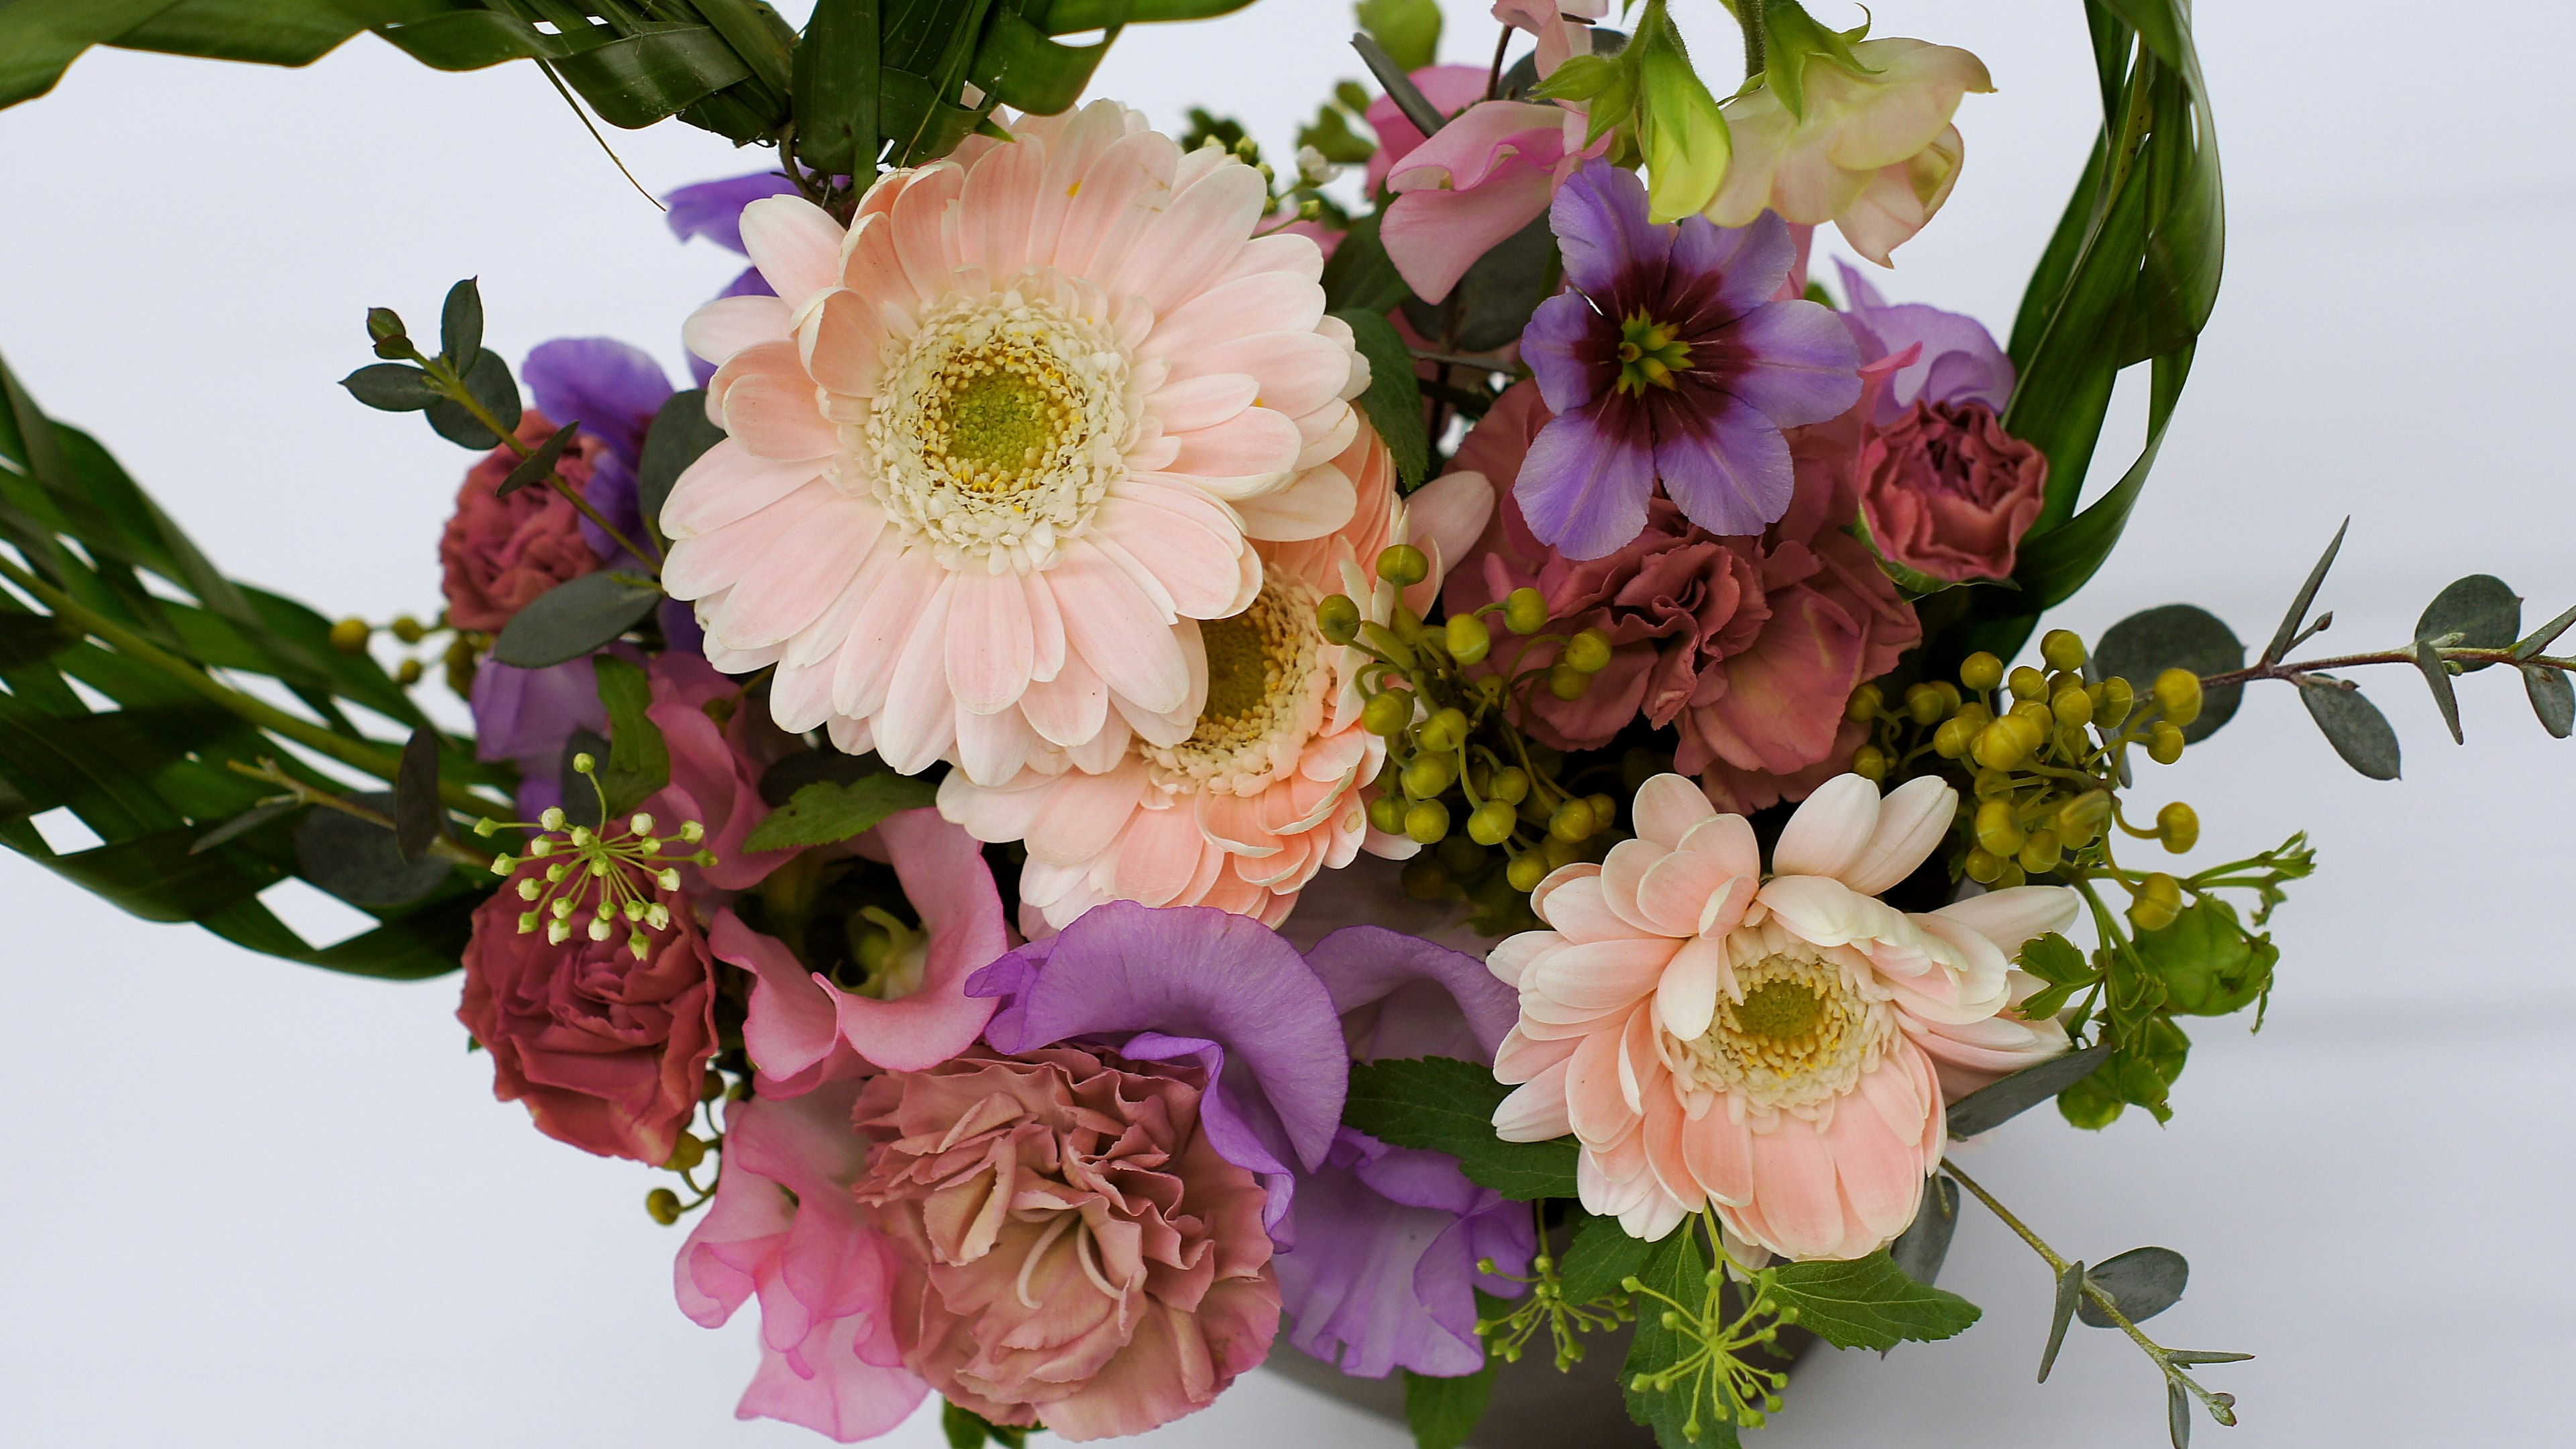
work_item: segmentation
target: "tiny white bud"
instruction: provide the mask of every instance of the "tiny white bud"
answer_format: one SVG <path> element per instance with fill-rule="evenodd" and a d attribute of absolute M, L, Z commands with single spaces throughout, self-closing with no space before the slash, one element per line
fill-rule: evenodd
<path fill-rule="evenodd" d="M 646 938 L 641 931 L 630 932 L 628 947 L 635 959 L 641 961 L 648 958 L 648 944 Z"/>
<path fill-rule="evenodd" d="M 606 941 L 612 933 L 611 927 L 605 918 L 594 919 L 587 931 L 590 940 L 596 942 Z"/>
<path fill-rule="evenodd" d="M 498 830 L 498 822 L 486 817 L 477 820 L 472 828 L 477 836 L 485 838 L 491 837 Z"/>
<path fill-rule="evenodd" d="M 656 930 L 668 929 L 671 917 L 668 907 L 658 902 L 649 907 L 646 913 L 646 923 Z"/>
<path fill-rule="evenodd" d="M 640 921 L 644 914 L 644 908 L 641 902 L 636 900 L 630 900 L 624 903 L 621 913 L 626 921 L 632 923 Z"/>
<path fill-rule="evenodd" d="M 685 843 L 695 844 L 703 839 L 705 832 L 703 824 L 695 820 L 688 820 L 681 823 L 680 838 Z"/>
<path fill-rule="evenodd" d="M 573 907 L 573 903 L 570 897 L 560 897 L 553 902 L 550 908 L 552 916 L 559 921 L 567 919 L 571 914 Z"/>
<path fill-rule="evenodd" d="M 522 934 L 532 933 L 538 928 L 539 914 L 534 911 L 520 913 L 518 920 L 518 931 Z"/>
<path fill-rule="evenodd" d="M 638 811 L 631 818 L 631 830 L 639 836 L 649 836 L 654 828 L 654 819 L 649 813 Z"/>
<path fill-rule="evenodd" d="M 540 815 L 540 824 L 546 831 L 559 831 L 564 828 L 566 816 L 560 807 L 549 807 Z"/>
<path fill-rule="evenodd" d="M 604 878 L 608 873 L 608 861 L 604 858 L 594 858 L 589 863 L 589 873 L 596 878 Z"/>
<path fill-rule="evenodd" d="M 527 854 L 530 859 L 544 857 L 553 854 L 557 843 L 550 837 L 540 836 L 531 842 L 527 848 Z"/>
<path fill-rule="evenodd" d="M 657 882 L 663 890 L 677 890 L 680 886 L 680 878 L 675 868 L 665 868 L 657 878 Z"/>
<path fill-rule="evenodd" d="M 596 758 L 587 751 L 575 754 L 572 764 L 576 773 L 587 775 L 593 773 L 596 768 Z"/>
<path fill-rule="evenodd" d="M 570 927 L 565 921 L 559 919 L 550 923 L 547 930 L 548 942 L 553 945 L 562 945 L 569 939 Z"/>
<path fill-rule="evenodd" d="M 519 896 L 524 900 L 534 901 L 539 897 L 542 887 L 535 877 L 521 878 L 517 888 Z"/>
<path fill-rule="evenodd" d="M 518 862 L 506 854 L 495 857 L 489 868 L 493 874 L 506 877 L 515 869 Z"/>
<path fill-rule="evenodd" d="M 586 849 L 597 843 L 599 837 L 586 826 L 575 826 L 570 833 L 571 843 L 578 849 Z"/>

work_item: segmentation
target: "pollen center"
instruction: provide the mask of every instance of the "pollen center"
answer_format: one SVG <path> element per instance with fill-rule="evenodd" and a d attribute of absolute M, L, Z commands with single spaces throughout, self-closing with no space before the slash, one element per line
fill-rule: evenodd
<path fill-rule="evenodd" d="M 937 455 L 956 486 L 984 494 L 1013 494 L 1035 486 L 1074 426 L 1078 413 L 1072 387 L 1052 358 L 1033 348 L 1008 344 L 970 349 L 955 356 L 939 380 L 940 396 L 930 405 L 925 452 Z"/>
<path fill-rule="evenodd" d="M 1253 604 L 1242 613 L 1198 626 L 1208 667 L 1207 698 L 1190 739 L 1171 747 L 1139 746 L 1144 758 L 1162 769 L 1217 788 L 1247 792 L 1293 765 L 1319 719 L 1330 674 L 1317 666 L 1322 639 L 1315 625 L 1315 597 L 1312 589 L 1274 569 Z"/>
<path fill-rule="evenodd" d="M 1709 1088 L 1741 1090 L 1759 1107 L 1793 1109 L 1820 1103 L 1849 1090 L 1875 1058 L 1890 1026 L 1885 1005 L 1862 993 L 1848 968 L 1803 943 L 1757 929 L 1737 933 L 1727 940 L 1738 996 L 1721 996 L 1709 1028 L 1695 1040 L 1668 1044 L 1677 1071 Z"/>
<path fill-rule="evenodd" d="M 1621 341 L 1616 351 L 1620 365 L 1619 390 L 1640 393 L 1651 387 L 1674 388 L 1672 374 L 1691 365 L 1691 346 L 1678 340 L 1678 327 L 1659 322 L 1640 310 L 1621 322 Z"/>

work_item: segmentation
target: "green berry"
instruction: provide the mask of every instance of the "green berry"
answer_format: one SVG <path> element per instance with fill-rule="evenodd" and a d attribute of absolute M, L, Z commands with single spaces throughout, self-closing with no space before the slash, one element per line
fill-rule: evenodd
<path fill-rule="evenodd" d="M 1447 836 L 1450 825 L 1449 811 L 1443 803 L 1434 798 L 1416 801 L 1406 812 L 1404 823 L 1406 836 L 1417 843 L 1427 845 L 1435 844 Z"/>
<path fill-rule="evenodd" d="M 1482 661 L 1490 651 L 1492 635 L 1482 619 L 1473 614 L 1461 614 L 1448 618 L 1445 626 L 1448 648 L 1452 658 L 1462 665 L 1473 665 Z"/>
<path fill-rule="evenodd" d="M 1391 738 L 1403 732 L 1410 722 L 1413 710 L 1413 696 L 1406 691 L 1386 691 L 1371 698 L 1363 709 L 1362 726 L 1371 734 Z"/>
<path fill-rule="evenodd" d="M 1517 806 L 1529 793 L 1529 778 L 1526 772 L 1516 766 L 1506 768 L 1494 774 L 1486 790 L 1493 798 L 1508 805 Z"/>
<path fill-rule="evenodd" d="M 1394 794 L 1381 794 L 1368 805 L 1369 824 L 1383 835 L 1402 835 L 1404 828 L 1405 802 Z"/>
<path fill-rule="evenodd" d="M 1503 615 L 1506 624 L 1515 634 L 1526 635 L 1537 633 L 1547 625 L 1549 614 L 1543 596 L 1533 587 L 1522 587 L 1512 591 L 1504 601 Z"/>
<path fill-rule="evenodd" d="M 1548 687 L 1552 695 L 1562 701 L 1570 702 L 1581 698 L 1589 690 L 1592 675 L 1561 662 L 1551 667 L 1548 676 Z"/>
<path fill-rule="evenodd" d="M 1565 664 L 1588 675 L 1598 673 L 1611 662 L 1612 646 L 1608 636 L 1598 628 L 1588 628 L 1573 636 L 1566 645 L 1562 657 Z"/>
<path fill-rule="evenodd" d="M 2080 669 L 2086 660 L 2087 651 L 2080 637 L 2071 631 L 2056 628 L 2043 637 L 2041 651 L 2043 659 L 2053 669 L 2068 671 Z"/>
<path fill-rule="evenodd" d="M 1531 892 L 1544 880 L 1550 869 L 1542 853 L 1531 851 L 1514 857 L 1507 869 L 1507 880 L 1513 889 L 1524 894 Z"/>
<path fill-rule="evenodd" d="M 1336 593 L 1326 597 L 1317 606 L 1317 626 L 1326 639 L 1335 644 L 1348 645 L 1357 637 L 1363 620 L 1359 606 L 1346 595 Z"/>
<path fill-rule="evenodd" d="M 1588 801 L 1581 799 L 1569 799 L 1559 806 L 1550 818 L 1549 833 L 1552 838 L 1570 844 L 1585 840 L 1593 834 L 1596 828 L 1593 809 Z"/>
<path fill-rule="evenodd" d="M 1409 544 L 1396 544 L 1386 549 L 1378 556 L 1377 571 L 1379 579 L 1401 588 L 1408 588 L 1427 579 L 1429 572 L 1429 562 L 1423 551 Z"/>
<path fill-rule="evenodd" d="M 1512 805 L 1493 798 L 1477 808 L 1469 817 L 1467 831 L 1469 838 L 1482 846 L 1496 846 L 1508 839 L 1517 825 L 1517 814 Z"/>

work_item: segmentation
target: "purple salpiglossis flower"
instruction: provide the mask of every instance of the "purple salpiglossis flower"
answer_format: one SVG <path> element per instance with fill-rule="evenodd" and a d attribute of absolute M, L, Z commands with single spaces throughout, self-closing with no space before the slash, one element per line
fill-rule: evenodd
<path fill-rule="evenodd" d="M 1399 1367 L 1430 1376 L 1468 1375 L 1484 1365 L 1485 1349 L 1475 1332 L 1477 1290 L 1517 1297 L 1523 1286 L 1502 1274 L 1525 1274 L 1536 1247 L 1531 1209 L 1471 1182 L 1448 1154 L 1393 1146 L 1342 1126 L 1323 1165 L 1300 1177 L 1290 1222 L 1293 1246 L 1275 1259 L 1285 1308 L 1295 1321 L 1289 1339 L 1299 1350 L 1356 1376 L 1382 1377 Z M 1307 962 L 1330 992 L 1352 1055 L 1361 1060 L 1444 1055 L 1488 1064 L 1518 1015 L 1518 997 L 1474 958 L 1382 927 L 1352 926 L 1326 936 L 1307 953 Z M 1480 1274 L 1481 1259 L 1493 1259 L 1499 1275 Z"/>
<path fill-rule="evenodd" d="M 2008 403 L 2017 379 L 2013 363 L 1988 330 L 1975 319 L 1922 304 L 1888 305 L 1867 278 L 1847 263 L 1837 259 L 1849 306 L 1840 316 L 1859 348 L 1864 366 L 1919 344 L 1922 350 L 1916 360 L 1897 369 L 1878 397 L 1873 422 L 1882 426 L 1893 423 L 1919 401 L 1937 403 L 1982 403 L 2000 416 Z"/>
<path fill-rule="evenodd" d="M 583 496 L 628 538 L 642 537 L 636 478 L 644 437 L 659 407 L 674 391 L 659 363 L 638 347 L 608 338 L 566 338 L 542 343 L 528 355 L 521 371 L 538 410 L 557 424 L 578 421 L 584 434 L 599 437 L 608 451 L 595 459 Z M 586 542 L 608 567 L 649 571 L 645 563 L 614 544 L 604 531 L 585 517 L 581 524 Z"/>
<path fill-rule="evenodd" d="M 1301 1174 L 1321 1167 L 1331 1149 L 1347 1091 L 1348 1061 L 1332 997 L 1295 948 L 1253 919 L 1205 907 L 1150 908 L 1128 901 L 1095 906 L 1057 935 L 1001 957 L 967 980 L 966 995 L 1002 999 L 983 1035 L 993 1049 L 1017 1055 L 1073 1038 L 1099 1039 L 1130 1060 L 1198 1065 L 1206 1075 L 1200 1118 L 1211 1145 L 1228 1160 L 1254 1174 L 1269 1194 L 1264 1219 L 1276 1242 L 1287 1243 L 1286 1219 Z"/>
<path fill-rule="evenodd" d="M 1719 535 L 1755 535 L 1788 510 L 1794 471 L 1782 429 L 1828 420 L 1860 398 L 1857 346 L 1835 314 L 1811 301 L 1773 300 L 1795 257 L 1786 224 L 1769 212 L 1746 228 L 1720 228 L 1695 215 L 1676 225 L 1650 223 L 1644 184 L 1633 174 L 1596 159 L 1559 189 L 1550 212 L 1571 289 L 1542 303 L 1523 334 L 1521 350 L 1554 417 L 1534 440 L 1516 484 L 1516 497 L 1535 536 L 1573 559 L 1610 555 L 1640 534 L 1657 481 L 1690 520 Z"/>

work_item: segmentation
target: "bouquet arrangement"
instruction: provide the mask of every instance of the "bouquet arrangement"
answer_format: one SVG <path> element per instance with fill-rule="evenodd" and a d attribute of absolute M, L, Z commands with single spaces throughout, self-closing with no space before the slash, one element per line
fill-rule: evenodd
<path fill-rule="evenodd" d="M 2217 297 L 2223 229 L 2218 153 L 2184 0 L 2088 0 L 2103 125 L 2009 332 L 1808 265 L 1818 226 L 1878 265 L 1940 213 L 1964 160 L 1962 103 L 1994 87 L 1964 49 L 1825 26 L 1793 0 L 1500 0 L 1490 61 L 1440 65 L 1434 0 L 1363 0 L 1357 59 L 1280 167 L 1235 123 L 1201 112 L 1178 138 L 1084 85 L 1127 24 L 1218 17 L 1248 0 L 820 0 L 801 33 L 756 0 L 283 0 L 263 5 L 20 0 L 0 14 L 0 105 L 36 96 L 91 43 L 299 65 L 364 29 L 446 70 L 532 60 L 583 117 L 631 128 L 674 118 L 765 150 L 763 170 L 669 195 L 671 228 L 742 251 L 751 267 L 688 322 L 689 388 L 623 342 L 566 338 L 511 364 L 487 347 L 475 283 L 448 292 L 432 339 L 379 307 L 348 392 L 476 452 L 440 545 L 436 620 L 340 621 L 222 574 L 100 445 L 0 379 L 0 841 L 130 911 L 325 969 L 402 980 L 463 970 L 460 1022 L 539 1132 L 667 1175 L 643 1207 L 678 1228 L 677 1306 L 710 1326 L 757 1302 L 762 1356 L 739 1408 L 856 1442 L 941 1395 L 952 1443 L 1126 1436 L 1192 1413 L 1277 1352 L 1403 1388 L 1422 1445 L 1465 1443 L 1506 1366 L 1615 1357 L 1627 1415 L 1666 1445 L 1729 1443 L 1779 1409 L 1801 1346 L 1888 1348 L 1968 1330 L 1979 1309 L 1934 1282 L 1968 1196 L 2030 1243 L 2054 1285 L 2043 1377 L 2075 1319 L 2131 1338 L 2165 1384 L 2173 1442 L 2235 1410 L 2202 1372 L 2244 1354 L 2164 1346 L 2141 1326 L 2183 1294 L 2187 1263 L 2161 1246 L 2071 1262 L 1944 1153 L 2044 1102 L 2079 1130 L 2173 1109 L 2193 1018 L 2263 1013 L 2279 955 L 2263 926 L 2314 859 L 2304 837 L 2178 876 L 2201 823 L 2149 783 L 2268 681 L 2289 685 L 2347 765 L 2392 779 L 2398 741 L 2348 673 L 2408 665 L 2460 735 L 2452 675 L 2509 666 L 2553 736 L 2576 720 L 2563 615 L 2527 632 L 2512 588 L 2481 574 L 2443 588 L 2395 648 L 2305 658 L 2339 531 L 2258 654 L 2196 606 L 2149 609 L 2089 640 L 2043 625 L 2119 544 Z M 316 947 L 258 900 L 292 875 L 369 913 L 371 930 Z M 2147 365 L 2147 443 L 2114 479 L 2092 459 L 2118 376 Z M 1707 54 L 1732 22 L 1743 79 L 1721 98 Z M 61 810 L 102 843 L 57 852 L 38 822 Z M 442 729 L 413 694 L 443 684 L 473 730 Z"/>

